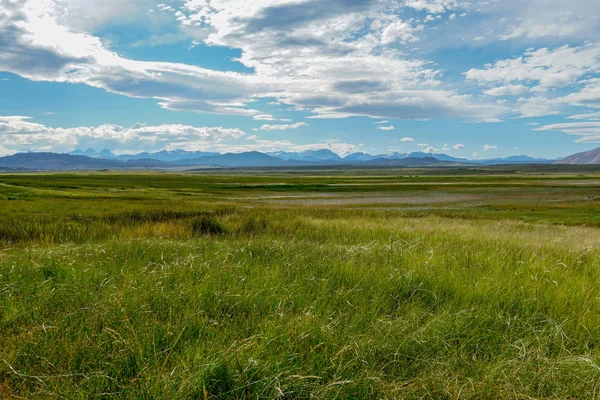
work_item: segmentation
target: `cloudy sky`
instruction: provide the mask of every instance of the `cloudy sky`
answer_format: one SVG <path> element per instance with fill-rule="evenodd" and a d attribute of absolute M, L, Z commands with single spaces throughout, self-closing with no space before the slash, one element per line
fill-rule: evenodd
<path fill-rule="evenodd" d="M 540 157 L 558 157 L 600 146 L 600 1 L 594 0 L 82 0 L 0 0 L 0 155 L 23 151 L 70 151 L 74 149 L 109 149 L 117 153 L 179 149 L 221 151 L 330 149 L 342 155 L 357 151 L 374 153 L 424 151 L 474 158 L 489 158 L 523 153 Z"/>

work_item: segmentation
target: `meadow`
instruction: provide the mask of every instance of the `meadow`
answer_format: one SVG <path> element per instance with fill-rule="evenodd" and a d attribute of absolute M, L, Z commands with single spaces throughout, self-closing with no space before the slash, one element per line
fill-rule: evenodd
<path fill-rule="evenodd" d="M 600 398 L 600 170 L 542 166 L 435 169 L 321 169 L 202 171 L 184 173 L 106 172 L 0 174 L 0 398 L 5 399 L 263 399 L 281 398 L 294 399 L 575 399 Z"/>

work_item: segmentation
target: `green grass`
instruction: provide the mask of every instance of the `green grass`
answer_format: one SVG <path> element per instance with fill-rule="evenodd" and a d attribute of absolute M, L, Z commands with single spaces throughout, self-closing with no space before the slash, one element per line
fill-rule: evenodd
<path fill-rule="evenodd" d="M 599 176 L 486 174 L 481 171 L 433 176 L 413 171 L 413 178 L 401 176 L 402 170 L 378 171 L 272 172 L 200 175 L 119 174 L 0 175 L 0 398 L 254 399 L 259 398 L 391 399 L 488 398 L 540 399 L 593 398 L 600 396 L 600 282 Z"/>

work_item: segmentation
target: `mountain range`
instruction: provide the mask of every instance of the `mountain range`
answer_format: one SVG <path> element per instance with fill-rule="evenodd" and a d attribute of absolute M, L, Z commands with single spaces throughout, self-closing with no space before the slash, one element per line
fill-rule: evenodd
<path fill-rule="evenodd" d="M 0 158 L 0 168 L 14 170 L 82 170 L 105 169 L 158 169 L 204 167 L 219 168 L 265 167 L 320 166 L 350 165 L 363 166 L 441 166 L 519 164 L 553 164 L 556 160 L 534 158 L 524 155 L 493 159 L 475 160 L 455 157 L 445 154 L 436 154 L 420 152 L 379 154 L 375 155 L 359 152 L 342 157 L 328 149 L 310 150 L 299 152 L 274 152 L 266 153 L 254 151 L 239 153 L 224 153 L 177 150 L 117 155 L 106 149 L 99 151 L 89 149 L 85 150 L 77 150 L 67 154 L 47 153 L 21 153 Z M 600 163 L 600 150 L 598 150 L 598 157 L 594 159 Z"/>
<path fill-rule="evenodd" d="M 559 164 L 575 164 L 579 165 L 586 164 L 600 164 L 600 148 L 598 148 L 585 152 L 577 153 L 569 156 L 557 162 Z"/>
<path fill-rule="evenodd" d="M 254 157 L 258 154 L 264 154 L 285 161 L 332 162 L 350 163 L 384 159 L 428 158 L 432 157 L 440 161 L 444 161 L 477 164 L 503 163 L 547 163 L 557 161 L 548 159 L 534 158 L 524 155 L 514 156 L 503 158 L 476 160 L 454 157 L 449 155 L 420 152 L 404 153 L 392 152 L 392 153 L 372 155 L 368 153 L 358 152 L 342 157 L 328 149 L 310 150 L 299 152 L 271 152 L 263 153 L 257 152 L 235 153 L 228 153 L 224 154 L 213 152 L 190 151 L 180 150 L 167 151 L 165 150 L 153 153 L 122 154 L 117 156 L 107 149 L 96 151 L 91 148 L 84 151 L 78 150 L 68 153 L 72 155 L 81 155 L 101 159 L 113 159 L 125 161 L 148 159 L 153 159 L 166 162 L 176 162 L 223 156 L 233 154 L 246 154 Z"/>

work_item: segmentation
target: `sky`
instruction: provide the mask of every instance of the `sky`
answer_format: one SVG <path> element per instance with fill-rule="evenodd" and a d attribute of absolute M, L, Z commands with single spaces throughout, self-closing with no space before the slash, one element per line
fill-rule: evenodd
<path fill-rule="evenodd" d="M 0 156 L 26 151 L 68 152 L 77 149 L 108 149 L 118 154 L 176 149 L 219 152 L 331 150 L 343 156 L 357 151 L 375 154 L 422 151 L 478 159 L 524 154 L 553 159 L 600 146 L 600 0 L 97 0 L 0 0 Z"/>

